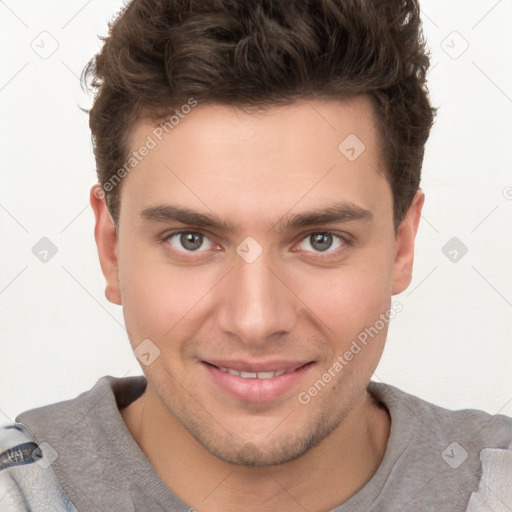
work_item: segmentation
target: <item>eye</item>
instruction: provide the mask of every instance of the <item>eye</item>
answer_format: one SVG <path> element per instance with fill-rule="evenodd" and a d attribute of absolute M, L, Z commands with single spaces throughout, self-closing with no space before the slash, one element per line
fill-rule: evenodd
<path fill-rule="evenodd" d="M 324 231 L 318 232 L 311 233 L 305 237 L 299 245 L 300 250 L 311 251 L 307 246 L 313 247 L 313 252 L 326 253 L 330 254 L 336 252 L 336 249 L 342 248 L 348 243 L 341 236 L 329 231 Z"/>
<path fill-rule="evenodd" d="M 206 236 L 199 232 L 187 231 L 174 233 L 167 236 L 165 240 L 175 249 L 180 252 L 203 252 L 210 249 L 214 246 L 213 242 Z"/>

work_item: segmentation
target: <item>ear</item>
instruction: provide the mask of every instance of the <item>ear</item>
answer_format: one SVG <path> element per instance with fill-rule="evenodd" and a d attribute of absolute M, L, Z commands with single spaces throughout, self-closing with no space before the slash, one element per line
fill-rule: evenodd
<path fill-rule="evenodd" d="M 419 224 L 421 213 L 425 198 L 424 193 L 419 189 L 415 195 L 405 217 L 398 227 L 396 237 L 396 248 L 397 248 L 394 266 L 394 272 L 392 293 L 397 294 L 403 292 L 409 285 L 412 279 L 412 274 L 414 254 L 414 243 Z"/>
<path fill-rule="evenodd" d="M 106 204 L 104 192 L 99 184 L 95 184 L 90 191 L 90 203 L 95 215 L 95 228 L 94 232 L 101 268 L 106 281 L 105 296 L 111 302 L 118 305 L 122 305 L 118 276 L 118 244 L 114 222 Z"/>

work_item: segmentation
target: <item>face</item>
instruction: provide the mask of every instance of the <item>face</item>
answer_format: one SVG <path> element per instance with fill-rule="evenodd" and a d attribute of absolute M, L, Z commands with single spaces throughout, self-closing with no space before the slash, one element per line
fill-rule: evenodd
<path fill-rule="evenodd" d="M 393 198 L 382 164 L 371 104 L 363 96 L 349 101 L 306 101 L 256 112 L 246 112 L 223 105 L 198 105 L 167 134 L 154 135 L 155 126 L 140 121 L 132 135 L 132 150 L 138 150 L 151 137 L 157 143 L 125 178 L 122 185 L 118 241 L 104 201 L 91 196 L 97 219 L 96 236 L 109 301 L 122 305 L 128 333 L 133 349 L 148 339 L 151 364 L 141 365 L 148 381 L 147 396 L 170 422 L 192 435 L 207 450 L 224 461 L 248 465 L 279 464 L 296 458 L 337 429 L 362 397 L 383 350 L 392 295 L 401 291 L 410 283 L 414 240 L 423 198 L 420 192 L 396 234 L 393 223 Z M 361 334 L 373 326 L 372 334 L 363 345 Z"/>

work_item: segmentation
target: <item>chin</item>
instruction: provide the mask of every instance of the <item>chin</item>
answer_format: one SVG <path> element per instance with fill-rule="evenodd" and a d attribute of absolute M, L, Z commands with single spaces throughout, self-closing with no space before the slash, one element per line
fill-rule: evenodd
<path fill-rule="evenodd" d="M 272 433 L 256 441 L 253 436 L 252 441 L 245 440 L 245 436 L 223 432 L 221 436 L 201 427 L 197 424 L 193 425 L 185 425 L 194 438 L 211 454 L 224 462 L 238 466 L 251 467 L 260 467 L 282 465 L 299 458 L 329 435 L 339 424 L 341 420 L 331 418 L 330 424 L 325 418 L 320 418 L 320 420 L 303 426 L 300 432 L 290 432 L 280 435 L 276 433 L 272 437 Z"/>

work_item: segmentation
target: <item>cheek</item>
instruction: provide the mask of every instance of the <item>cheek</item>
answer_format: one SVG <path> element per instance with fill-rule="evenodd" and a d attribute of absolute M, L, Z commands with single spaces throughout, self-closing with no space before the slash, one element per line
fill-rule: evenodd
<path fill-rule="evenodd" d="M 373 324 L 377 318 L 389 308 L 391 297 L 392 269 L 392 262 L 386 262 L 376 259 L 374 264 L 354 266 L 327 271 L 323 274 L 315 273 L 315 275 L 304 276 L 301 295 L 305 298 L 304 303 L 335 333 L 345 333 L 349 335 L 354 335 L 369 324 Z"/>
<path fill-rule="evenodd" d="M 139 338 L 161 339 L 177 321 L 177 317 L 184 314 L 184 305 L 185 301 L 183 295 L 186 289 L 181 280 L 179 272 L 153 260 L 145 253 L 132 244 L 126 243 L 120 247 L 119 260 L 119 278 L 125 322 L 133 344 L 139 342 Z"/>
<path fill-rule="evenodd" d="M 216 275 L 212 275 L 197 267 L 182 267 L 169 264 L 162 255 L 152 259 L 150 252 L 131 250 L 127 247 L 120 251 L 119 264 L 119 277 L 125 323 L 133 345 L 146 338 L 154 340 L 156 344 L 163 345 L 169 337 L 176 338 L 177 334 L 187 328 L 188 320 L 202 310 L 204 299 L 212 288 Z"/>

